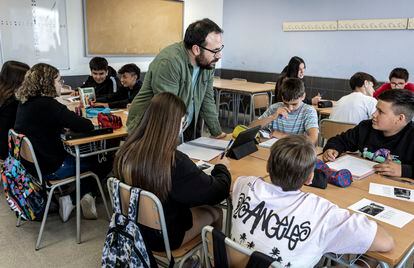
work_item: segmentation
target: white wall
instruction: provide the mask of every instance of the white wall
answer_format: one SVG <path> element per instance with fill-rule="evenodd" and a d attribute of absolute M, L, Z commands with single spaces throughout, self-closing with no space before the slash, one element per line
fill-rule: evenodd
<path fill-rule="evenodd" d="M 82 0 L 66 0 L 69 46 L 70 70 L 61 70 L 61 74 L 65 76 L 70 75 L 82 75 L 89 74 L 89 69 L 88 64 L 91 57 L 85 57 L 85 50 L 83 19 Z M 223 23 L 223 0 L 185 0 L 184 17 L 184 29 L 186 29 L 188 25 L 198 19 L 201 19 L 207 17 L 213 20 L 221 27 Z M 127 63 L 135 63 L 140 67 L 141 71 L 146 72 L 153 57 L 107 57 L 110 65 L 116 69 Z M 216 67 L 220 68 L 219 63 Z"/>
<path fill-rule="evenodd" d="M 303 57 L 307 65 L 306 75 L 325 77 L 348 78 L 357 71 L 364 71 L 370 73 L 380 80 L 387 81 L 390 70 L 398 66 L 407 68 L 414 78 L 414 59 L 413 55 L 414 41 L 414 30 L 373 31 L 362 31 L 302 32 L 282 32 L 282 25 L 283 21 L 307 21 L 348 19 L 403 18 L 414 17 L 414 0 L 408 0 L 297 0 L 225 0 L 223 10 L 224 14 L 225 48 L 223 55 L 222 68 L 280 73 L 291 57 L 296 55 Z"/>

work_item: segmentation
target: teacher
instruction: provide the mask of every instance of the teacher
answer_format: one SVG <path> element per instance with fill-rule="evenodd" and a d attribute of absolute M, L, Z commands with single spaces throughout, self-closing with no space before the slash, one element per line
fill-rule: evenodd
<path fill-rule="evenodd" d="M 218 113 L 214 99 L 213 84 L 213 80 L 215 64 L 222 56 L 221 52 L 224 46 L 222 42 L 222 35 L 223 31 L 216 23 L 206 18 L 190 24 L 185 33 L 185 36 L 183 41 L 171 45 L 163 49 L 150 64 L 144 80 L 143 86 L 137 96 L 133 100 L 130 108 L 127 123 L 128 133 L 138 126 L 149 104 L 152 97 L 162 92 L 170 92 L 178 96 L 184 101 L 187 110 L 183 125 L 184 131 L 184 140 L 192 140 L 201 134 L 196 134 L 197 121 L 199 117 L 203 118 L 212 136 L 216 138 L 222 138 L 226 136 L 222 131 L 218 119 Z"/>

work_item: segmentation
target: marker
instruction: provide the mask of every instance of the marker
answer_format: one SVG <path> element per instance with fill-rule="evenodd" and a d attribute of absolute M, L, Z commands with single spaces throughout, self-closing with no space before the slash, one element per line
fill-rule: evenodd
<path fill-rule="evenodd" d="M 231 146 L 234 140 L 232 139 L 231 139 L 225 149 L 222 153 L 220 159 L 223 159 L 224 155 L 226 154 L 228 150 Z"/>

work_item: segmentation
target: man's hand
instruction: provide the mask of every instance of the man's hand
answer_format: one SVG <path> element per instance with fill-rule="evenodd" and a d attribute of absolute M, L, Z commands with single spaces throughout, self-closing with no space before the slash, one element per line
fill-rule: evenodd
<path fill-rule="evenodd" d="M 333 149 L 329 149 L 327 150 L 323 153 L 322 158 L 324 162 L 335 161 L 336 157 L 339 155 L 338 151 L 337 151 Z"/>
<path fill-rule="evenodd" d="M 374 166 L 373 167 L 376 173 L 377 173 L 384 176 L 398 177 L 402 177 L 402 168 L 400 164 L 393 162 L 389 155 L 388 158 L 384 163 L 378 164 Z"/>
<path fill-rule="evenodd" d="M 223 132 L 217 136 L 212 136 L 213 138 L 220 139 L 224 138 L 228 135 L 227 134 Z"/>

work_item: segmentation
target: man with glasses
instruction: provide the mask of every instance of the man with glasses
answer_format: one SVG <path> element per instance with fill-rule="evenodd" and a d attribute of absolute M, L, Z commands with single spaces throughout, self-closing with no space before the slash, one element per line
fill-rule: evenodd
<path fill-rule="evenodd" d="M 380 87 L 376 90 L 373 96 L 376 98 L 383 92 L 390 89 L 407 89 L 413 92 L 414 92 L 414 84 L 412 83 L 408 83 L 409 75 L 408 71 L 404 68 L 396 68 L 391 71 L 389 78 L 390 82 L 389 83 L 385 83 Z"/>
<path fill-rule="evenodd" d="M 147 107 L 152 97 L 155 95 L 165 91 L 170 92 L 180 97 L 186 105 L 187 109 L 184 136 L 184 140 L 190 140 L 200 135 L 200 133 L 196 133 L 197 124 L 199 117 L 203 118 L 213 137 L 218 138 L 223 138 L 226 134 L 222 132 L 218 119 L 218 115 L 214 99 L 213 84 L 213 80 L 215 64 L 222 56 L 221 52 L 224 46 L 222 43 L 222 29 L 215 23 L 209 19 L 203 19 L 190 24 L 186 31 L 184 41 L 173 44 L 163 49 L 155 58 L 150 65 L 146 74 L 142 88 L 133 101 L 130 108 L 127 123 L 128 131 L 131 132 L 134 128 L 138 126 Z"/>

